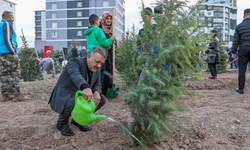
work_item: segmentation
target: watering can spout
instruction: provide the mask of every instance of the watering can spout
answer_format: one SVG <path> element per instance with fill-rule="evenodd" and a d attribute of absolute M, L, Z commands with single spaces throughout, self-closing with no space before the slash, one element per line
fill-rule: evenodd
<path fill-rule="evenodd" d="M 101 119 L 107 118 L 107 116 L 103 115 L 97 115 L 91 114 L 90 118 L 89 116 L 90 121 L 89 119 L 90 122 L 95 121 Z"/>

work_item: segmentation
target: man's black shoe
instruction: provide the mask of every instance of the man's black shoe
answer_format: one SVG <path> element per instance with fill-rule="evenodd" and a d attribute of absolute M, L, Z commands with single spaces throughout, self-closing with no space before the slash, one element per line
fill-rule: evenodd
<path fill-rule="evenodd" d="M 61 133 L 65 136 L 74 136 L 75 135 L 73 131 L 69 128 L 68 124 L 60 125 L 58 122 L 57 124 L 57 128 L 60 132 L 61 130 Z"/>
<path fill-rule="evenodd" d="M 78 127 L 81 131 L 85 132 L 93 130 L 90 128 L 91 127 L 85 126 L 80 125 L 72 119 L 71 123 Z"/>
<path fill-rule="evenodd" d="M 244 94 L 244 91 L 237 88 L 236 91 L 237 92 L 240 94 Z"/>

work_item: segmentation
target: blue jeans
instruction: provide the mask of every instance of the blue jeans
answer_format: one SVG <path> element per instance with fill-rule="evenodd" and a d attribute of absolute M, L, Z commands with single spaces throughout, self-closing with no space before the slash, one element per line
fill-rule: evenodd
<path fill-rule="evenodd" d="M 106 62 L 102 65 L 100 75 L 101 86 L 103 84 L 104 76 L 106 66 Z"/>

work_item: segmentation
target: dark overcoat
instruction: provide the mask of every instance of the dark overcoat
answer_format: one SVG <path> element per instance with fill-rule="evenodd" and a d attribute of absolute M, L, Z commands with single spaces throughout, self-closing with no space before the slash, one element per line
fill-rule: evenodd
<path fill-rule="evenodd" d="M 77 57 L 79 58 L 74 58 L 69 61 L 65 67 L 59 78 L 57 83 L 52 92 L 49 102 L 52 109 L 56 112 L 60 114 L 63 112 L 65 104 L 70 98 L 74 97 L 76 92 L 80 90 L 80 86 L 86 83 L 90 84 L 89 85 L 92 90 L 92 92 L 98 91 L 99 93 L 103 92 L 101 91 L 100 74 L 100 69 L 97 71 L 92 73 L 92 76 L 90 81 L 89 81 L 87 63 L 87 57 Z"/>
<path fill-rule="evenodd" d="M 217 37 L 218 36 L 214 36 L 213 38 L 213 42 L 209 44 L 209 47 L 207 48 L 211 49 L 207 51 L 208 55 L 207 63 L 220 63 L 221 61 L 219 49 L 219 41 Z"/>

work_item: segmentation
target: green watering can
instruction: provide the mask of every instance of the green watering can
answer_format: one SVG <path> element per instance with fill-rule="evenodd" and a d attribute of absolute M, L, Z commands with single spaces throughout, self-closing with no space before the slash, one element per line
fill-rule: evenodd
<path fill-rule="evenodd" d="M 94 115 L 94 112 L 96 108 L 94 101 L 92 99 L 88 104 L 88 101 L 84 99 L 84 97 L 83 96 L 79 96 L 79 94 L 82 94 L 82 91 L 77 91 L 75 95 L 75 105 L 73 110 L 71 114 L 72 118 L 79 124 L 84 126 L 89 124 L 90 122 L 101 119 L 107 118 L 107 116 L 103 115 Z"/>

